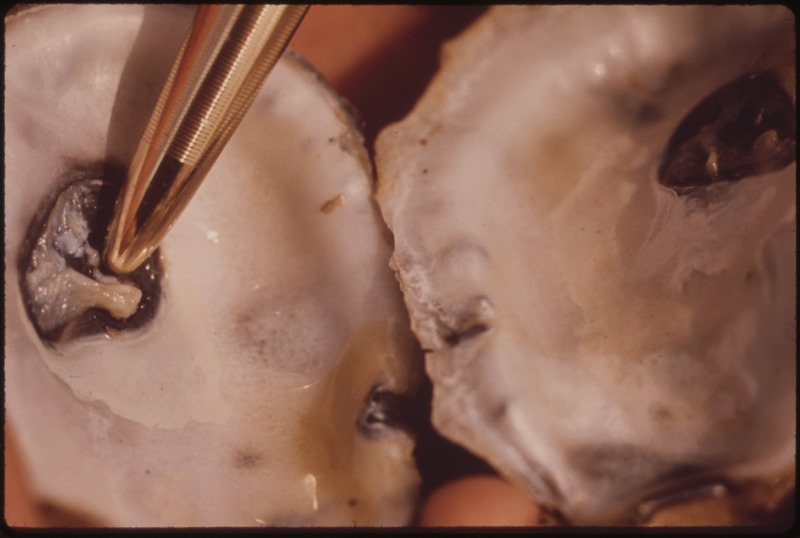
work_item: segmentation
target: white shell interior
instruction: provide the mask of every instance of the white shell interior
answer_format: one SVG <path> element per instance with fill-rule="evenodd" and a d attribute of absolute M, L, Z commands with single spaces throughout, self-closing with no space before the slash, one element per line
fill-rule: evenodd
<path fill-rule="evenodd" d="M 194 12 L 182 6 L 63 5 L 32 8 L 7 20 L 5 118 L 6 408 L 37 495 L 54 504 L 91 515 L 107 526 L 401 525 L 410 519 L 418 479 L 411 456 L 412 438 L 399 429 L 368 440 L 355 426 L 370 389 L 379 382 L 402 394 L 414 388 L 414 347 L 399 289 L 388 265 L 390 246 L 372 197 L 372 171 L 360 137 L 342 103 L 308 67 L 293 57 L 281 60 L 195 198 L 162 245 L 165 271 L 162 307 L 154 323 L 139 333 L 80 341 L 55 350 L 42 345 L 26 317 L 19 291 L 17 261 L 24 234 L 40 203 L 75 165 L 111 159 L 127 162 Z"/>
<path fill-rule="evenodd" d="M 613 522 L 645 496 L 680 479 L 710 475 L 736 481 L 785 470 L 793 465 L 795 442 L 796 166 L 715 189 L 718 198 L 707 207 L 657 185 L 656 169 L 668 139 L 682 117 L 699 101 L 730 80 L 759 69 L 774 68 L 793 82 L 794 15 L 784 7 L 587 7 L 497 7 L 444 50 L 442 70 L 407 119 L 384 130 L 377 141 L 378 201 L 397 244 L 393 259 L 434 386 L 434 424 L 445 435 L 487 458 L 502 472 L 577 523 Z M 638 114 L 648 106 L 658 111 L 649 121 Z"/>

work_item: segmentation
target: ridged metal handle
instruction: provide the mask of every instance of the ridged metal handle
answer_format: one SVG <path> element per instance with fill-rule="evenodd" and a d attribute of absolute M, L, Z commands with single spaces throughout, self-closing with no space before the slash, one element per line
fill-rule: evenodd
<path fill-rule="evenodd" d="M 126 274 L 134 270 L 152 254 L 191 199 L 240 122 L 307 10 L 307 5 L 204 5 L 200 6 L 136 151 L 125 183 L 117 201 L 104 252 L 106 262 L 117 274 Z"/>

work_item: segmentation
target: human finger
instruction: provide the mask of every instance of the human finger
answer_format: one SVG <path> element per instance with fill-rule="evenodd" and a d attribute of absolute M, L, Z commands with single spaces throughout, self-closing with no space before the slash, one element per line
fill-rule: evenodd
<path fill-rule="evenodd" d="M 540 524 L 542 514 L 540 509 L 526 492 L 498 477 L 489 475 L 472 475 L 448 482 L 433 491 L 423 503 L 418 520 L 419 526 L 536 526 Z"/>

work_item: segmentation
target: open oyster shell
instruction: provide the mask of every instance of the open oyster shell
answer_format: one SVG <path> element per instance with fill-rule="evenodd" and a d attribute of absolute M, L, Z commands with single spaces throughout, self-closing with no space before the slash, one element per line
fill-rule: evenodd
<path fill-rule="evenodd" d="M 415 344 L 389 262 L 390 246 L 372 197 L 372 170 L 348 109 L 305 63 L 290 54 L 281 60 L 199 192 L 161 247 L 161 300 L 153 321 L 137 329 L 45 345 L 27 316 L 20 284 L 20 255 L 29 225 L 45 199 L 77 176 L 127 163 L 194 12 L 182 6 L 65 5 L 36 7 L 16 13 L 6 20 L 5 166 L 6 412 L 17 436 L 35 494 L 45 502 L 111 526 L 399 525 L 409 522 L 419 480 L 412 461 L 412 436 L 391 419 L 416 384 Z"/>
<path fill-rule="evenodd" d="M 376 143 L 380 208 L 396 239 L 393 260 L 434 387 L 433 422 L 443 434 L 471 449 L 573 523 L 641 522 L 657 506 L 698 494 L 716 495 L 758 480 L 792 489 L 795 442 L 796 165 L 784 163 L 761 172 L 682 192 L 659 184 L 659 168 L 672 134 L 693 107 L 725 85 L 765 71 L 787 93 L 790 132 L 794 132 L 794 20 L 784 7 L 522 7 L 498 6 L 443 51 L 444 66 L 408 118 L 383 130 Z M 794 153 L 794 138 L 785 140 L 765 129 L 757 138 Z M 713 148 L 700 164 L 714 174 L 718 165 Z"/>

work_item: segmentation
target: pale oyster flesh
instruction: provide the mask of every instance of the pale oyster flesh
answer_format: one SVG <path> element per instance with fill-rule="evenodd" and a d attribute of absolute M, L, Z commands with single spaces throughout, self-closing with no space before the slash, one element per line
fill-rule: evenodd
<path fill-rule="evenodd" d="M 103 239 L 101 231 L 107 229 L 108 224 L 104 214 L 110 215 L 114 198 L 105 194 L 116 182 L 99 180 L 112 170 L 98 168 L 73 172 L 77 179 L 68 183 L 52 200 L 48 199 L 40 215 L 33 219 L 20 259 L 20 283 L 30 319 L 43 340 L 54 345 L 91 334 L 104 332 L 112 335 L 119 331 L 138 328 L 152 320 L 160 302 L 160 257 L 155 253 L 129 276 L 122 279 L 103 266 L 100 251 Z M 104 201 L 110 206 L 108 211 L 101 210 Z"/>
<path fill-rule="evenodd" d="M 412 439 L 391 410 L 415 389 L 415 347 L 394 276 L 388 266 L 390 249 L 373 199 L 370 163 L 348 111 L 309 67 L 293 56 L 282 59 L 192 203 L 163 243 L 161 304 L 154 320 L 138 330 L 79 338 L 54 347 L 43 344 L 27 316 L 20 289 L 18 266 L 24 235 L 41 202 L 75 178 L 76 171 L 127 163 L 194 11 L 182 6 L 69 5 L 35 7 L 7 18 L 5 120 L 6 406 L 36 497 L 111 526 L 401 525 L 411 518 L 418 480 L 412 459 Z"/>
<path fill-rule="evenodd" d="M 443 68 L 409 117 L 381 132 L 376 145 L 380 208 L 396 239 L 393 259 L 434 386 L 433 422 L 443 434 L 471 449 L 574 523 L 637 522 L 646 498 L 670 497 L 677 491 L 720 491 L 702 484 L 740 484 L 777 475 L 791 482 L 795 443 L 795 341 L 796 235 L 794 141 L 770 126 L 756 133 L 751 162 L 770 164 L 681 195 L 659 183 L 659 167 L 674 131 L 696 105 L 734 80 L 766 72 L 788 92 L 794 133 L 794 33 L 792 12 L 782 7 L 503 7 L 497 7 L 443 51 Z M 698 140 L 708 146 L 701 163 L 711 177 L 720 174 L 717 128 L 710 128 Z"/>

